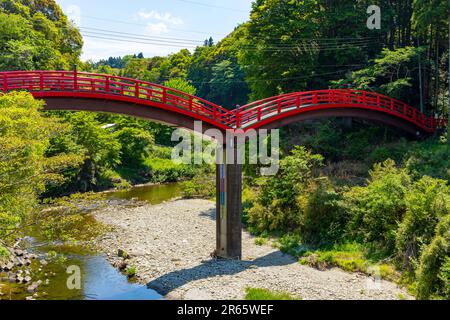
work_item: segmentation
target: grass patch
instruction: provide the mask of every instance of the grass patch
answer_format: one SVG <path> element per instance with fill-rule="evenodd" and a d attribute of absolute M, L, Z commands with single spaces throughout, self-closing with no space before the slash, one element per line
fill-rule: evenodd
<path fill-rule="evenodd" d="M 260 246 L 266 245 L 268 243 L 268 239 L 263 237 L 259 237 L 255 239 L 255 245 Z"/>
<path fill-rule="evenodd" d="M 248 288 L 247 287 L 246 292 L 245 300 L 252 300 L 256 301 L 269 300 L 302 300 L 287 293 L 279 292 L 273 292 L 269 290 L 265 289 L 257 288 Z"/>
<path fill-rule="evenodd" d="M 136 276 L 137 271 L 135 267 L 128 267 L 126 270 L 126 274 L 128 278 L 132 278 Z"/>
<path fill-rule="evenodd" d="M 195 169 L 189 166 L 182 164 L 178 164 L 169 159 L 152 158 L 154 157 L 146 159 L 145 164 L 148 168 L 151 177 L 151 181 L 155 183 L 162 183 L 175 182 L 193 177 L 195 173 Z"/>
<path fill-rule="evenodd" d="M 383 263 L 381 257 L 376 257 L 372 254 L 364 247 L 357 243 L 350 243 L 337 245 L 327 248 L 316 248 L 302 244 L 301 237 L 297 235 L 294 234 L 290 235 L 286 235 L 280 238 L 275 242 L 274 246 L 278 248 L 283 252 L 298 258 L 300 264 L 316 268 L 320 270 L 326 270 L 332 267 L 337 267 L 349 272 L 358 272 L 396 282 L 400 281 L 400 274 L 393 265 L 387 263 Z"/>
<path fill-rule="evenodd" d="M 346 244 L 342 245 L 336 245 L 330 249 L 325 249 L 306 252 L 299 260 L 301 264 L 310 266 L 321 270 L 325 270 L 331 267 L 337 267 L 349 272 L 358 272 L 392 281 L 399 281 L 400 276 L 393 265 L 385 263 L 381 263 L 367 259 L 366 253 L 363 247 L 358 244 Z"/>

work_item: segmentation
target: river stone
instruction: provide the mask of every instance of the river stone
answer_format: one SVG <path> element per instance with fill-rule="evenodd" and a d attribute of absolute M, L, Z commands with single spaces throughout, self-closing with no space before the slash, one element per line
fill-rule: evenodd
<path fill-rule="evenodd" d="M 21 258 L 17 257 L 15 261 L 15 266 L 22 267 L 24 264 L 24 262 Z"/>
<path fill-rule="evenodd" d="M 10 262 L 5 266 L 4 270 L 6 271 L 10 271 L 14 268 L 14 264 L 11 262 Z"/>
<path fill-rule="evenodd" d="M 40 285 L 40 284 L 37 283 L 39 282 L 35 282 L 33 283 L 29 286 L 27 288 L 27 292 L 31 294 L 31 293 L 35 293 Z"/>
<path fill-rule="evenodd" d="M 119 263 L 118 261 L 117 268 L 121 271 L 122 271 L 126 269 L 128 265 L 125 261 L 120 261 Z"/>
<path fill-rule="evenodd" d="M 21 257 L 24 256 L 25 253 L 26 252 L 20 249 L 16 249 L 15 248 L 14 253 L 17 257 Z"/>
<path fill-rule="evenodd" d="M 118 249 L 118 256 L 124 259 L 128 259 L 129 257 L 128 253 L 122 249 Z"/>

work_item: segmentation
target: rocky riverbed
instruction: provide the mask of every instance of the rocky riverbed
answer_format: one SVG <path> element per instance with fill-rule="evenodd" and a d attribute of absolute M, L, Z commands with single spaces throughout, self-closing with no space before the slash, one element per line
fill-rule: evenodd
<path fill-rule="evenodd" d="M 215 203 L 203 200 L 177 200 L 156 205 L 144 205 L 132 208 L 116 207 L 109 207 L 96 213 L 95 217 L 102 222 L 113 226 L 113 230 L 96 241 L 96 245 L 107 254 L 110 262 L 121 270 L 135 269 L 138 281 L 157 291 L 170 299 L 244 299 L 246 288 L 251 287 L 287 292 L 302 299 L 363 300 L 410 298 L 406 292 L 393 283 L 385 281 L 377 282 L 365 275 L 347 273 L 338 269 L 323 271 L 300 265 L 293 257 L 284 254 L 269 244 L 258 246 L 252 236 L 245 232 L 243 236 L 243 261 L 218 261 L 210 257 L 215 245 Z"/>

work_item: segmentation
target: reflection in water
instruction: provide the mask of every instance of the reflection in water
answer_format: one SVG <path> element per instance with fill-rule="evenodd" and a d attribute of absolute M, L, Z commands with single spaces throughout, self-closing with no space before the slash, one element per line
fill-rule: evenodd
<path fill-rule="evenodd" d="M 112 192 L 107 194 L 107 198 L 114 199 L 127 200 L 136 199 L 140 201 L 146 201 L 154 205 L 179 197 L 181 194 L 181 185 L 178 183 L 172 183 L 174 184 L 155 185 L 151 185 L 135 187 L 128 190 Z"/>
<path fill-rule="evenodd" d="M 107 262 L 105 258 L 100 256 L 91 256 L 84 259 L 85 267 L 85 277 L 83 286 L 84 296 L 86 300 L 157 300 L 163 298 L 159 294 L 152 290 L 148 290 L 146 286 L 130 283 L 127 278 L 127 277 L 121 274 Z"/>
<path fill-rule="evenodd" d="M 30 268 L 34 281 L 40 279 L 44 281 L 49 280 L 48 286 L 44 284 L 39 288 L 40 295 L 37 299 L 56 300 L 158 300 L 163 297 L 155 291 L 145 286 L 130 282 L 127 277 L 111 266 L 104 255 L 94 255 L 81 246 L 58 246 L 48 245 L 44 242 L 40 243 L 43 239 L 38 230 L 34 230 L 33 238 L 29 239 L 36 255 L 43 255 L 53 250 L 64 255 L 67 259 L 62 263 L 50 262 L 44 266 L 35 260 Z M 135 199 L 141 201 L 146 201 L 154 205 L 179 197 L 181 193 L 181 184 L 169 184 L 167 185 L 155 185 L 136 187 L 129 190 L 110 193 L 106 196 L 110 199 L 128 200 Z M 66 273 L 67 266 L 78 266 L 81 271 L 81 280 L 82 286 L 81 290 L 69 290 L 67 286 L 67 280 L 70 275 Z M 10 298 L 22 300 L 31 295 L 26 289 L 26 285 L 8 284 L 8 290 L 11 294 Z M 88 224 L 91 217 L 87 215 L 84 223 Z M 0 274 L 0 280 L 7 274 Z"/>

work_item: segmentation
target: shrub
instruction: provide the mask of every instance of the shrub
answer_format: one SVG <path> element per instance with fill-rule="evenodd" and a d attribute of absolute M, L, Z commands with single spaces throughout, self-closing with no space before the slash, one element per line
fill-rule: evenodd
<path fill-rule="evenodd" d="M 212 199 L 216 196 L 216 186 L 215 175 L 208 171 L 209 170 L 204 170 L 197 173 L 192 180 L 186 181 L 182 183 L 182 189 L 183 197 L 189 199 L 195 198 Z"/>
<path fill-rule="evenodd" d="M 436 231 L 436 235 L 431 244 L 425 247 L 420 258 L 420 263 L 417 275 L 418 280 L 417 289 L 417 296 L 421 299 L 428 299 L 435 296 L 448 294 L 448 283 L 445 282 L 448 275 L 448 258 L 450 255 L 450 215 L 446 215 L 438 225 Z"/>
<path fill-rule="evenodd" d="M 161 183 L 176 182 L 180 180 L 192 178 L 195 173 L 195 168 L 182 164 L 178 164 L 174 163 L 171 159 L 159 159 L 154 157 L 146 159 L 145 163 L 149 169 L 152 182 L 157 183 Z"/>
<path fill-rule="evenodd" d="M 443 295 L 446 299 L 450 300 L 450 257 L 446 257 L 443 265 L 440 270 L 439 277 L 443 284 Z"/>
<path fill-rule="evenodd" d="M 136 276 L 137 271 L 135 267 L 128 267 L 126 271 L 126 276 L 127 274 L 128 278 L 132 278 Z"/>
<path fill-rule="evenodd" d="M 410 178 L 405 170 L 397 169 L 393 160 L 389 160 L 384 163 L 376 165 L 370 173 L 370 178 L 367 187 L 356 187 L 352 189 L 344 194 L 344 205 L 351 215 L 350 230 L 355 239 L 365 242 L 373 242 L 387 255 L 393 254 L 395 247 L 395 236 L 398 224 L 403 218 L 406 210 L 405 201 L 405 196 L 411 183 Z"/>
<path fill-rule="evenodd" d="M 135 165 L 143 163 L 146 157 L 149 155 L 154 143 L 154 139 L 153 135 L 149 132 L 145 130 L 138 128 L 129 128 L 124 128 L 116 132 L 115 136 L 120 143 L 121 147 L 120 155 L 121 157 L 121 161 L 123 165 Z"/>
<path fill-rule="evenodd" d="M 299 207 L 297 198 L 304 192 L 307 186 L 313 178 L 313 171 L 321 165 L 323 158 L 319 155 L 314 155 L 301 146 L 293 150 L 291 155 L 286 157 L 280 161 L 280 170 L 276 176 L 262 180 L 261 189 L 258 194 L 256 203 L 252 208 L 248 210 L 248 222 L 255 227 L 257 231 L 261 232 L 266 231 L 291 231 L 296 230 L 300 227 L 301 221 L 301 210 Z"/>
<path fill-rule="evenodd" d="M 347 213 L 340 204 L 341 195 L 335 191 L 330 183 L 326 179 L 322 179 L 314 183 L 310 187 L 303 195 L 299 197 L 299 206 L 302 212 L 300 232 L 304 241 L 309 244 L 319 245 L 330 245 L 344 240 L 346 232 L 346 227 L 349 218 Z"/>
<path fill-rule="evenodd" d="M 450 144 L 443 144 L 433 140 L 429 140 L 419 144 L 409 152 L 405 165 L 414 177 L 418 179 L 425 175 L 439 179 L 450 180 Z"/>
<path fill-rule="evenodd" d="M 414 262 L 418 259 L 423 245 L 428 245 L 433 238 L 439 219 L 450 213 L 450 190 L 445 181 L 434 179 L 426 176 L 414 183 L 405 198 L 406 210 L 406 214 L 398 229 L 396 240 L 396 248 L 403 265 L 411 269 Z"/>

